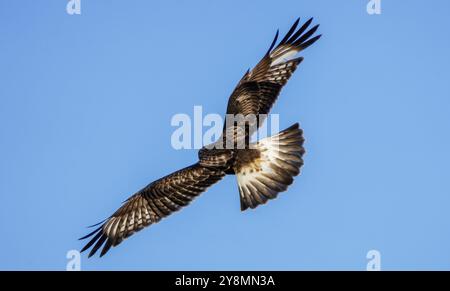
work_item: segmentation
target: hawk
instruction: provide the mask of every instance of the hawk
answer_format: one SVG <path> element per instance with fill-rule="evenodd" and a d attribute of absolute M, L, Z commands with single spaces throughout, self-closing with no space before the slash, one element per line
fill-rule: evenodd
<path fill-rule="evenodd" d="M 244 140 L 244 147 L 216 147 L 206 146 L 199 150 L 197 163 L 177 171 L 151 183 L 127 199 L 122 206 L 107 219 L 95 225 L 96 229 L 80 239 L 91 238 L 82 250 L 82 252 L 92 247 L 89 258 L 102 248 L 100 256 L 104 255 L 113 247 L 118 245 L 125 239 L 144 228 L 181 209 L 210 187 L 227 175 L 236 175 L 240 197 L 241 210 L 253 208 L 277 197 L 278 193 L 285 191 L 293 182 L 293 178 L 299 174 L 303 161 L 302 157 L 305 151 L 303 147 L 304 140 L 302 131 L 297 123 L 273 136 L 250 143 L 250 137 L 258 128 L 276 100 L 282 89 L 304 57 L 296 57 L 297 54 L 317 41 L 322 35 L 314 35 L 320 25 L 311 26 L 312 18 L 299 27 L 299 17 L 280 42 L 277 43 L 279 32 L 278 30 L 267 52 L 256 66 L 245 73 L 232 93 L 228 101 L 227 114 L 236 115 L 240 114 L 245 116 L 254 115 L 258 117 L 255 122 L 246 121 L 243 133 L 235 123 L 225 125 L 222 136 L 215 145 L 223 143 L 230 132 L 234 146 L 239 139 Z"/>

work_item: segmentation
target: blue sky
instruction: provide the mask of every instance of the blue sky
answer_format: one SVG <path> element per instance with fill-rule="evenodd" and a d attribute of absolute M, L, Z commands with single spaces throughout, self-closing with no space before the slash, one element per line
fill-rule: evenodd
<path fill-rule="evenodd" d="M 449 1 L 404 1 L 382 0 L 382 15 L 367 15 L 365 0 L 343 1 L 154 1 L 82 0 L 81 15 L 68 15 L 65 10 L 66 1 L 0 1 L 0 185 L 0 269 L 37 270 L 65 270 L 67 251 L 84 246 L 77 239 L 88 231 L 85 227 L 110 215 L 128 196 L 155 179 L 195 162 L 196 150 L 174 150 L 170 144 L 172 116 L 177 113 L 193 114 L 193 105 L 201 105 L 206 113 L 224 113 L 228 96 L 246 69 L 254 65 L 266 51 L 277 28 L 285 33 L 297 17 L 304 19 L 314 16 L 324 37 L 303 53 L 305 60 L 285 88 L 273 111 L 280 114 L 281 128 L 299 121 L 305 133 L 307 153 L 303 172 L 287 192 L 254 211 L 240 212 L 236 178 L 229 177 L 206 192 L 187 208 L 132 237 L 101 259 L 82 256 L 82 270 L 181 270 L 253 270 L 365 270 L 368 250 L 380 251 L 382 270 L 450 269 L 450 152 L 450 76 Z"/>

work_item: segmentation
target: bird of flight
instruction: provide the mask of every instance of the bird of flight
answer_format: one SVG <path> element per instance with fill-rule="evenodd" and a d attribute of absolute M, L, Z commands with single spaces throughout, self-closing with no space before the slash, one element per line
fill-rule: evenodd
<path fill-rule="evenodd" d="M 304 139 L 302 131 L 297 123 L 275 135 L 261 140 L 255 143 L 250 143 L 250 136 L 256 131 L 263 121 L 263 116 L 268 114 L 282 88 L 304 58 L 295 56 L 319 39 L 321 35 L 313 36 L 320 25 L 308 29 L 312 22 L 312 17 L 297 29 L 301 19 L 297 19 L 283 39 L 277 45 L 278 31 L 268 51 L 254 68 L 246 72 L 229 98 L 226 114 L 248 116 L 253 115 L 257 117 L 253 123 L 250 118 L 244 122 L 244 130 L 235 123 L 225 124 L 222 136 L 213 146 L 206 146 L 199 150 L 197 163 L 175 172 L 151 183 L 127 199 L 119 209 L 107 219 L 97 224 L 98 228 L 81 239 L 92 237 L 81 252 L 93 247 L 88 256 L 94 255 L 103 245 L 100 256 L 106 254 L 109 250 L 134 233 L 156 222 L 187 205 L 200 194 L 227 175 L 236 175 L 240 197 L 241 210 L 255 207 L 277 197 L 278 193 L 285 191 L 293 181 L 293 177 L 298 175 L 303 164 L 302 156 L 305 152 L 303 146 Z M 228 142 L 231 136 L 232 147 L 222 145 Z M 239 141 L 243 141 L 243 147 L 235 146 Z"/>

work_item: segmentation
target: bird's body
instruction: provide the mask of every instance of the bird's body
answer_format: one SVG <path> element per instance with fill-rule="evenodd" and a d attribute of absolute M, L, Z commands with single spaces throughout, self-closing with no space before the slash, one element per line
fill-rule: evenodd
<path fill-rule="evenodd" d="M 262 124 L 282 89 L 303 58 L 291 58 L 315 42 L 320 36 L 311 37 L 317 29 L 318 25 L 306 31 L 312 20 L 311 18 L 297 30 L 299 18 L 286 35 L 275 48 L 278 32 L 268 51 L 262 59 L 253 69 L 246 72 L 229 98 L 226 114 L 234 116 L 241 115 L 245 117 L 243 127 L 234 122 L 225 124 L 222 136 L 214 144 L 203 147 L 198 153 L 198 162 L 155 181 L 131 196 L 119 209 L 92 232 L 83 238 L 93 237 L 82 250 L 83 251 L 93 246 L 89 256 L 93 255 L 102 246 L 101 257 L 112 247 L 120 244 L 123 240 L 139 230 L 156 222 L 187 205 L 200 194 L 227 175 L 236 175 L 240 196 L 241 211 L 255 207 L 277 197 L 278 193 L 285 191 L 293 181 L 293 177 L 299 174 L 303 161 L 302 157 L 304 153 L 302 131 L 297 123 L 273 136 L 251 143 L 250 138 Z"/>

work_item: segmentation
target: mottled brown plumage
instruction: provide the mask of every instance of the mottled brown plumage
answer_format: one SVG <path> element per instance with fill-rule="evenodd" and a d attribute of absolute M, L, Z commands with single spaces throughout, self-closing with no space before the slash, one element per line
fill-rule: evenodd
<path fill-rule="evenodd" d="M 312 37 L 319 25 L 307 30 L 313 19 L 306 21 L 298 30 L 299 18 L 276 47 L 278 32 L 266 54 L 254 68 L 246 72 L 229 98 L 227 114 L 245 116 L 244 129 L 233 123 L 225 124 L 222 137 L 215 143 L 199 150 L 197 163 L 153 182 L 129 198 L 116 212 L 103 222 L 97 224 L 98 228 L 80 239 L 92 237 L 82 250 L 84 251 L 92 247 L 88 257 L 93 255 L 102 247 L 100 257 L 108 252 L 112 246 L 116 246 L 129 236 L 169 215 L 187 205 L 200 194 L 228 174 L 236 175 L 240 196 L 241 209 L 254 208 L 274 198 L 292 184 L 294 176 L 298 175 L 303 164 L 302 157 L 304 153 L 302 131 L 297 123 L 274 136 L 266 138 L 251 144 L 250 137 L 260 126 L 276 100 L 281 90 L 303 59 L 302 57 L 293 58 L 296 54 L 309 46 L 319 39 L 320 35 Z M 245 142 L 243 148 L 237 146 L 241 140 Z M 246 119 L 254 114 L 255 119 Z M 232 148 L 227 147 L 231 141 Z"/>

